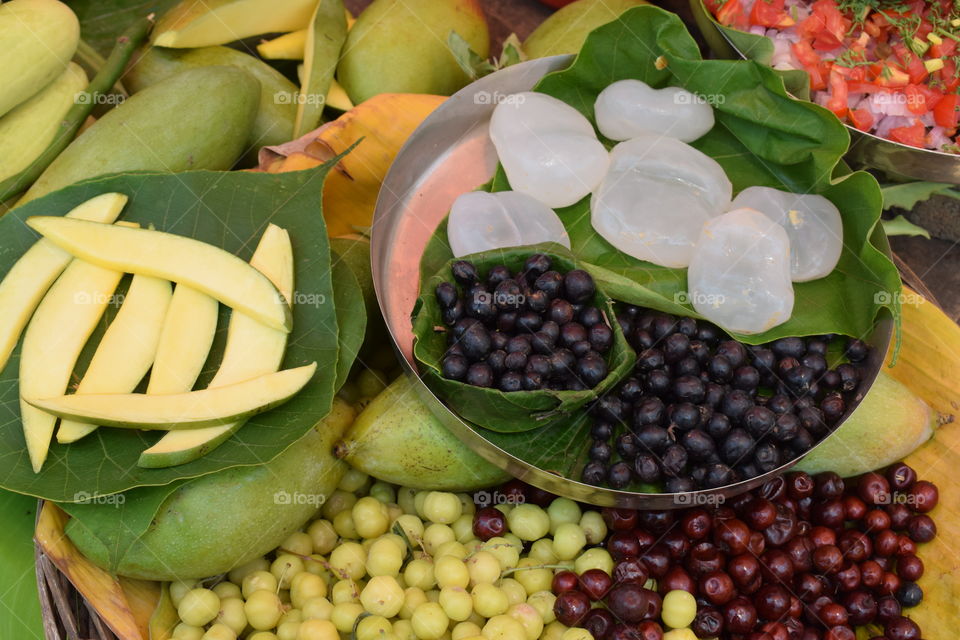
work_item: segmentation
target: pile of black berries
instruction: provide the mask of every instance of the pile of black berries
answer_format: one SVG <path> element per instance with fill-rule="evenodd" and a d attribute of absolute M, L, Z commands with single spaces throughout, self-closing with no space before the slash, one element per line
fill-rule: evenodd
<path fill-rule="evenodd" d="M 761 475 L 805 453 L 832 430 L 858 396 L 862 369 L 870 349 L 864 342 L 828 336 L 785 338 L 760 346 L 749 346 L 732 339 L 710 323 L 628 306 L 616 318 L 638 356 L 634 374 L 593 404 L 592 442 L 582 476 L 584 483 L 622 488 L 634 482 L 663 484 L 668 493 L 714 488 Z M 828 365 L 828 347 L 845 362 L 831 369 Z"/>
<path fill-rule="evenodd" d="M 496 388 L 504 392 L 541 390 L 581 390 L 593 388 L 607 377 L 608 369 L 604 356 L 613 343 L 613 332 L 600 309 L 591 305 L 596 293 L 594 281 L 587 272 L 579 269 L 562 274 L 553 269 L 550 257 L 537 253 L 526 260 L 521 271 L 516 273 L 501 265 L 490 268 L 484 280 L 471 262 L 458 261 L 451 266 L 456 285 L 446 281 L 437 286 L 435 293 L 441 309 L 449 346 L 441 362 L 442 376 L 479 387 Z"/>

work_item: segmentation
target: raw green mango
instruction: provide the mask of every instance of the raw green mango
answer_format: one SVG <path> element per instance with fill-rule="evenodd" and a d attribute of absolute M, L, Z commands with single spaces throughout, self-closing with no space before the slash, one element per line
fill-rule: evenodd
<path fill-rule="evenodd" d="M 4 151 L 0 158 L 0 182 L 17 174 L 38 158 L 54 139 L 67 112 L 74 103 L 76 97 L 87 85 L 87 76 L 80 66 L 70 62 L 65 71 L 44 89 L 0 118 L 0 148 Z"/>
<path fill-rule="evenodd" d="M 411 93 L 449 95 L 468 84 L 469 79 L 458 64 L 447 44 L 450 32 L 455 30 L 483 59 L 489 55 L 489 37 L 488 28 L 478 0 L 376 0 L 361 13 L 348 36 L 337 74 L 338 80 L 355 105 L 380 93 Z"/>
<path fill-rule="evenodd" d="M 235 66 L 248 72 L 260 82 L 260 99 L 256 118 L 248 142 L 255 155 L 259 147 L 282 144 L 292 138 L 298 88 L 274 68 L 255 57 L 231 48 L 220 46 L 213 46 L 195 49 L 170 49 L 159 47 L 150 47 L 132 65 L 124 77 L 124 84 L 132 92 L 138 92 L 186 69 L 209 66 Z"/>
<path fill-rule="evenodd" d="M 0 5 L 0 98 L 0 115 L 5 114 L 17 105 L 36 94 L 64 72 L 77 47 L 79 41 L 80 29 L 77 17 L 68 6 L 55 0 L 12 0 Z"/>
<path fill-rule="evenodd" d="M 228 65 L 187 70 L 160 82 L 133 96 L 105 115 L 72 142 L 43 173 L 20 201 L 19 205 L 81 180 L 108 173 L 142 170 L 173 172 L 202 169 L 228 170 L 245 150 L 256 115 L 260 94 L 260 84 L 250 73 Z"/>
<path fill-rule="evenodd" d="M 115 568 L 119 575 L 150 580 L 190 580 L 221 574 L 270 551 L 309 519 L 337 486 L 348 465 L 332 456 L 332 447 L 348 428 L 355 415 L 351 406 L 337 399 L 329 416 L 277 457 L 263 465 L 232 468 L 198 478 L 178 488 L 163 502 L 146 533 L 132 543 Z M 101 539 L 113 537 L 101 531 L 96 535 L 76 520 L 70 520 L 66 533 L 84 555 L 100 567 L 110 570 L 109 554 Z M 121 518 L 99 518 L 111 526 L 122 527 Z M 116 509 L 115 505 L 105 504 L 97 508 Z"/>
<path fill-rule="evenodd" d="M 579 52 L 588 34 L 598 27 L 614 20 L 622 13 L 634 7 L 649 4 L 643 0 L 578 0 L 553 13 L 531 33 L 523 43 L 523 51 L 530 59 L 562 54 L 571 54 Z"/>
<path fill-rule="evenodd" d="M 361 413 L 343 439 L 336 445 L 335 454 L 354 467 L 382 481 L 419 489 L 458 491 L 468 491 L 502 483 L 510 477 L 507 473 L 487 462 L 446 429 L 419 398 L 412 379 L 402 375 L 376 397 Z"/>
<path fill-rule="evenodd" d="M 862 402 L 848 419 L 815 450 L 800 461 L 796 468 L 812 474 L 830 470 L 846 478 L 884 467 L 904 458 L 930 439 L 940 422 L 939 415 L 907 387 L 882 370 Z"/>

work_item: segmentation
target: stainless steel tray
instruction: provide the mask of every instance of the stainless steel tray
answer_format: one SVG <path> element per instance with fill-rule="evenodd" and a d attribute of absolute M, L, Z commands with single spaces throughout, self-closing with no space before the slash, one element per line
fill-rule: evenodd
<path fill-rule="evenodd" d="M 558 56 L 522 63 L 491 74 L 468 86 L 443 103 L 414 132 L 399 153 L 383 183 L 375 211 L 372 230 L 372 268 L 377 297 L 391 335 L 406 372 L 417 380 L 416 388 L 426 404 L 449 429 L 485 459 L 529 483 L 556 494 L 597 505 L 653 509 L 678 508 L 698 504 L 711 504 L 756 487 L 793 465 L 794 461 L 759 477 L 722 488 L 681 494 L 645 494 L 591 486 L 531 465 L 494 445 L 463 421 L 426 387 L 418 376 L 412 351 L 411 313 L 419 291 L 419 263 L 426 244 L 457 196 L 490 180 L 496 167 L 496 156 L 488 137 L 488 121 L 497 102 L 510 94 L 531 89 L 544 74 L 567 67 L 573 56 Z M 868 341 L 874 347 L 870 373 L 863 383 L 870 386 L 879 370 L 892 334 L 893 321 L 882 321 Z"/>

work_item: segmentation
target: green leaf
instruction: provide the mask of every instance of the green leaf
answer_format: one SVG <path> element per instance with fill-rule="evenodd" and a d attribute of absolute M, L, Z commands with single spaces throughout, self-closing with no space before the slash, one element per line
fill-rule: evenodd
<path fill-rule="evenodd" d="M 191 480 L 180 480 L 163 486 L 144 487 L 127 492 L 106 496 L 91 496 L 88 501 L 81 503 L 59 503 L 60 507 L 71 516 L 66 527 L 68 534 L 73 529 L 85 529 L 105 547 L 111 571 L 115 570 L 133 543 L 146 532 L 162 504 L 173 492 Z"/>
<path fill-rule="evenodd" d="M 942 195 L 960 199 L 960 193 L 954 189 L 956 185 L 943 183 L 925 182 L 908 182 L 903 184 L 887 185 L 882 187 L 883 203 L 883 209 L 897 208 L 912 209 L 920 202 L 927 200 L 935 195 Z"/>
<path fill-rule="evenodd" d="M 3 561 L 3 569 L 0 573 L 0 638 L 16 638 L 22 640 L 43 640 L 44 636 L 35 569 L 33 536 L 37 502 L 34 498 L 0 490 L 0 519 L 3 523 L 0 533 L 0 557 Z"/>
<path fill-rule="evenodd" d="M 117 36 L 133 22 L 152 13 L 160 16 L 177 4 L 179 0 L 70 0 L 69 5 L 79 19 L 84 40 L 103 55 L 108 55 Z"/>
<path fill-rule="evenodd" d="M 497 389 L 481 388 L 444 378 L 440 369 L 440 362 L 447 347 L 447 332 L 436 330 L 443 325 L 439 304 L 434 294 L 437 284 L 452 280 L 449 259 L 437 272 L 424 282 L 414 312 L 414 354 L 420 366 L 421 375 L 427 380 L 431 388 L 464 418 L 478 425 L 497 432 L 518 432 L 568 422 L 580 408 L 612 388 L 630 372 L 636 357 L 628 345 L 615 318 L 612 300 L 599 288 L 593 304 L 604 311 L 614 330 L 614 345 L 606 356 L 609 372 L 607 378 L 593 389 L 578 391 L 561 391 L 547 390 L 504 393 Z M 550 256 L 557 270 L 564 272 L 580 267 L 564 247 L 554 244 L 547 244 L 490 251 L 463 257 L 474 263 L 482 274 L 495 265 L 505 265 L 515 272 L 521 269 L 525 260 L 531 253 L 542 252 Z"/>
<path fill-rule="evenodd" d="M 458 64 L 467 76 L 472 80 L 476 80 L 495 71 L 496 67 L 490 62 L 483 58 L 472 49 L 467 41 L 455 31 L 451 30 L 448 37 L 447 45 Z"/>
<path fill-rule="evenodd" d="M 294 327 L 283 365 L 285 369 L 316 361 L 320 365 L 316 375 L 299 395 L 280 407 L 250 419 L 238 433 L 204 457 L 190 463 L 165 469 L 144 469 L 136 466 L 140 452 L 154 443 L 163 434 L 104 428 L 71 445 L 53 443 L 43 471 L 34 475 L 27 459 L 19 416 L 18 393 L 19 347 L 0 376 L 0 394 L 6 401 L 0 408 L 0 487 L 60 502 L 76 501 L 78 495 L 107 495 L 139 486 L 165 485 L 176 480 L 204 475 L 235 466 L 256 465 L 271 460 L 300 437 L 330 410 L 335 389 L 338 334 L 328 241 L 320 203 L 325 176 L 338 159 L 308 171 L 277 174 L 199 171 L 176 174 L 137 173 L 96 178 L 51 194 L 12 211 L 0 220 L 0 234 L 4 249 L 0 256 L 0 273 L 5 273 L 37 237 L 23 222 L 28 216 L 61 214 L 93 196 L 108 191 L 124 192 L 132 197 L 121 218 L 211 243 L 249 260 L 265 227 L 271 222 L 290 231 L 295 260 L 296 298 L 319 303 L 294 305 Z M 218 366 L 225 340 L 226 309 L 200 385 L 208 381 Z M 76 371 L 82 371 L 87 363 L 80 362 Z"/>
<path fill-rule="evenodd" d="M 342 49 L 347 36 L 348 29 L 342 0 L 321 0 L 315 10 L 312 23 L 309 29 L 304 62 L 304 81 L 301 87 L 294 126 L 293 138 L 298 138 L 314 130 L 320 125 L 326 98 L 333 80 Z"/>
<path fill-rule="evenodd" d="M 883 229 L 887 236 L 918 236 L 930 239 L 930 233 L 922 227 L 908 220 L 905 216 L 901 214 L 890 220 L 882 220 Z"/>
<path fill-rule="evenodd" d="M 693 145 L 719 162 L 738 191 L 759 184 L 801 193 L 821 193 L 839 207 L 844 222 L 844 251 L 836 270 L 826 278 L 794 285 L 796 300 L 791 320 L 762 334 L 735 337 L 754 345 L 786 336 L 838 333 L 859 337 L 868 334 L 883 306 L 898 314 L 895 297 L 876 294 L 901 290 L 896 267 L 873 242 L 881 211 L 882 198 L 875 178 L 862 171 L 836 178 L 832 178 L 850 141 L 846 129 L 830 112 L 814 104 L 793 99 L 785 92 L 782 80 L 770 69 L 752 61 L 702 60 L 695 42 L 677 16 L 650 5 L 625 12 L 620 20 L 593 31 L 571 68 L 547 75 L 535 89 L 565 101 L 593 120 L 593 104 L 599 92 L 612 82 L 632 77 L 656 87 L 679 85 L 705 98 L 714 106 L 717 126 Z M 589 198 L 558 212 L 569 232 L 573 252 L 611 296 L 622 301 L 697 317 L 687 300 L 685 270 L 668 269 L 635 259 L 617 250 L 595 233 L 589 221 Z M 501 171 L 492 181 L 492 190 L 509 188 Z"/>
<path fill-rule="evenodd" d="M 336 370 L 337 374 L 335 387 L 338 391 L 346 381 L 359 352 L 363 345 L 367 324 L 366 304 L 360 283 L 349 265 L 343 259 L 334 259 L 333 264 L 334 294 L 340 343 Z"/>

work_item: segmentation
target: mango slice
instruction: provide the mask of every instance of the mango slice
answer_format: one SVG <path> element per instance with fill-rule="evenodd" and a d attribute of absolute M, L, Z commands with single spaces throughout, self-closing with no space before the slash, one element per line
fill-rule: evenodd
<path fill-rule="evenodd" d="M 38 409 L 63 418 L 113 427 L 153 430 L 191 429 L 227 424 L 265 412 L 285 402 L 298 393 L 314 375 L 317 366 L 315 362 L 308 365 L 273 373 L 230 385 L 180 394 L 153 395 L 143 394 L 79 394 L 45 397 L 32 386 L 25 398 Z"/>
<path fill-rule="evenodd" d="M 0 283 L 0 332 L 0 372 L 4 368 L 23 330 L 40 301 L 53 283 L 72 260 L 72 256 L 46 239 L 40 239 L 16 262 Z M 67 213 L 65 217 L 109 224 L 116 220 L 128 200 L 127 196 L 117 193 L 106 193 L 89 200 Z"/>
<path fill-rule="evenodd" d="M 268 327 L 245 315 L 235 312 L 231 316 L 224 353 L 220 366 L 208 388 L 214 388 L 238 382 L 276 371 L 280 368 L 286 347 L 288 334 Z M 198 429 L 171 431 L 141 455 L 137 465 L 147 468 L 167 467 L 186 463 L 204 455 L 227 439 L 243 425 L 242 421 L 229 424 Z M 291 300 L 293 295 L 294 271 L 292 248 L 288 233 L 275 225 L 270 225 L 263 235 L 250 263 L 269 278 L 277 287 L 286 300 Z"/>
<path fill-rule="evenodd" d="M 28 219 L 27 224 L 59 246 L 78 257 L 106 268 L 167 279 L 193 288 L 278 330 L 290 332 L 292 320 L 290 308 L 268 278 L 238 257 L 222 249 L 194 239 L 153 230 L 124 228 L 70 219 L 36 216 Z"/>
<path fill-rule="evenodd" d="M 133 279 L 117 314 L 105 332 L 75 393 L 129 393 L 133 391 L 149 370 L 154 360 L 168 306 L 172 297 L 172 287 L 168 281 L 137 274 Z M 71 443 L 87 435 L 96 429 L 96 425 L 67 420 L 63 420 L 57 432 L 57 441 L 61 443 Z"/>
<path fill-rule="evenodd" d="M 28 398 L 40 398 L 65 393 L 80 352 L 93 332 L 123 275 L 122 271 L 108 269 L 78 260 L 73 260 L 40 303 L 25 333 L 20 360 L 20 403 L 21 417 L 27 448 L 34 471 L 39 472 L 47 456 L 56 421 L 55 416 L 29 403 Z"/>
<path fill-rule="evenodd" d="M 215 299 L 184 285 L 179 285 L 175 288 L 165 319 L 146 393 L 161 395 L 187 392 L 192 389 L 204 366 L 213 342 L 217 328 L 219 304 Z"/>
<path fill-rule="evenodd" d="M 269 0 L 183 0 L 159 19 L 152 35 L 152 43 L 158 47 L 191 48 L 225 44 L 248 37 L 266 33 L 287 32 L 307 27 L 318 0 L 287 0 L 280 2 Z"/>

